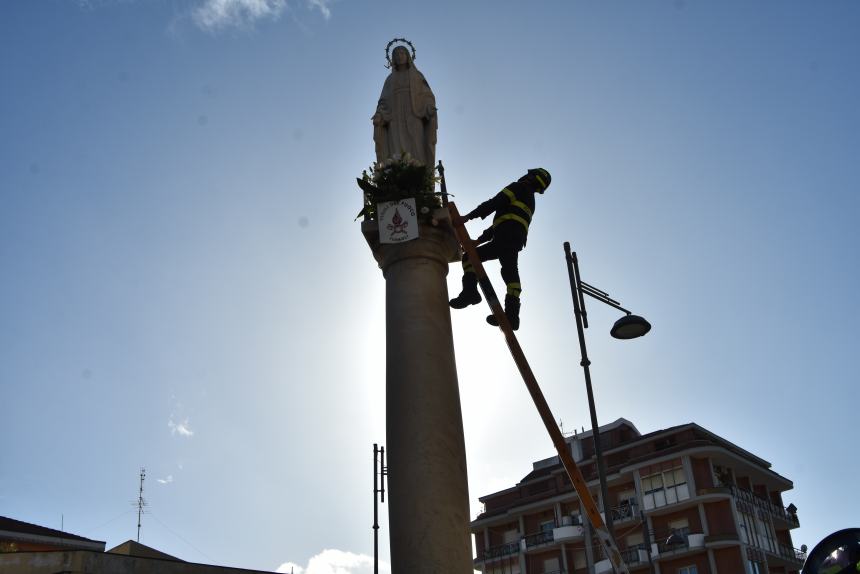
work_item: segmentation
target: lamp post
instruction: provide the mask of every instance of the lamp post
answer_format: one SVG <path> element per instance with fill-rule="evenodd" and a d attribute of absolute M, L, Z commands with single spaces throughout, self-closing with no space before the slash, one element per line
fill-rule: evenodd
<path fill-rule="evenodd" d="M 581 363 L 584 373 L 598 472 L 606 526 L 611 537 L 615 539 L 611 507 L 607 508 L 609 502 L 605 468 L 599 436 L 599 429 L 589 367 L 591 363 L 588 358 L 583 330 L 588 327 L 587 314 L 584 301 L 584 294 L 624 312 L 625 316 L 617 321 L 610 331 L 611 336 L 620 339 L 631 339 L 645 335 L 652 326 L 643 318 L 620 306 L 619 302 L 610 298 L 607 293 L 581 281 L 576 253 L 571 251 L 569 242 L 564 242 L 564 248 L 570 282 L 579 343 L 581 354 Z"/>

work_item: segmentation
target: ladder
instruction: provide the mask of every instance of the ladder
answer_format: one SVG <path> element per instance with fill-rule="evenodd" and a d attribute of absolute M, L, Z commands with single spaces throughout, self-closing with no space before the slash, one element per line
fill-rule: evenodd
<path fill-rule="evenodd" d="M 554 445 L 564 468 L 575 489 L 604 550 L 617 574 L 629 574 L 629 570 L 624 562 L 616 542 L 610 534 L 579 468 L 573 458 L 563 436 L 557 426 L 553 415 L 505 314 L 497 296 L 478 256 L 473 242 L 468 233 L 454 202 L 449 202 L 447 206 L 455 234 L 461 246 L 467 254 L 477 276 L 479 286 L 497 321 L 505 337 L 507 345 Z M 600 440 L 596 435 L 593 440 Z"/>

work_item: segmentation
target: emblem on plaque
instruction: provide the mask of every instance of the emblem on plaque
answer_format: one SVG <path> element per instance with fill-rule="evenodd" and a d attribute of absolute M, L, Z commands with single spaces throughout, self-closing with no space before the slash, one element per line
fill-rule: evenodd
<path fill-rule="evenodd" d="M 377 204 L 377 213 L 379 217 L 379 231 L 380 243 L 390 244 L 413 240 L 419 237 L 416 203 L 414 198 L 392 201 Z"/>

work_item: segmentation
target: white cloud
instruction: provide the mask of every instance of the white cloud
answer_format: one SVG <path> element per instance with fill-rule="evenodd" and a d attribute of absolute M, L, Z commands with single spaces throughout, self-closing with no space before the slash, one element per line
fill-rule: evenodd
<path fill-rule="evenodd" d="M 258 21 L 265 20 L 275 21 L 295 3 L 300 0 L 192 0 L 193 8 L 184 12 L 170 24 L 170 29 L 175 32 L 179 24 L 190 16 L 191 20 L 201 29 L 211 32 L 216 32 L 230 28 L 251 29 Z M 336 0 L 302 0 L 309 10 L 318 10 L 325 20 L 330 19 L 332 14 L 330 6 Z M 136 0 L 73 0 L 81 9 L 91 10 L 104 5 L 132 3 Z"/>
<path fill-rule="evenodd" d="M 202 4 L 193 10 L 192 16 L 195 23 L 201 28 L 211 31 L 217 31 L 225 28 L 234 27 L 244 28 L 253 26 L 255 22 L 261 19 L 277 20 L 288 5 L 286 0 L 205 0 Z"/>
<path fill-rule="evenodd" d="M 214 32 L 229 28 L 252 28 L 257 21 L 264 20 L 277 20 L 289 6 L 288 0 L 201 0 L 200 4 L 191 11 L 192 18 L 197 26 L 207 31 Z M 334 0 L 304 0 L 307 6 L 312 10 L 317 9 L 325 19 L 331 18 L 331 5 Z"/>
<path fill-rule="evenodd" d="M 286 562 L 280 565 L 276 571 L 280 573 L 292 574 L 373 574 L 373 557 L 335 549 L 326 549 L 310 559 L 306 568 L 291 562 Z M 380 560 L 379 565 L 380 572 L 391 573 L 390 564 Z"/>
<path fill-rule="evenodd" d="M 187 418 L 177 424 L 171 417 L 167 424 L 171 431 L 171 434 L 178 434 L 182 436 L 190 437 L 194 435 L 194 431 L 190 428 L 189 424 L 189 420 Z"/>
<path fill-rule="evenodd" d="M 167 484 L 172 483 L 174 479 L 172 475 L 168 475 L 167 477 L 163 479 L 159 478 L 157 480 L 158 483 L 163 484 Z"/>
<path fill-rule="evenodd" d="M 331 11 L 329 5 L 332 0 L 308 0 L 308 4 L 309 4 L 311 8 L 317 8 L 321 13 L 325 19 L 329 19 L 331 16 Z"/>

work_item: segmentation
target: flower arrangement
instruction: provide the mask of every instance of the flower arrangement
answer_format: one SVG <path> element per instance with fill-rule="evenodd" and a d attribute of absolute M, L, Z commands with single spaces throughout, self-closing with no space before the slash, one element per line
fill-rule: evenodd
<path fill-rule="evenodd" d="M 441 194 L 435 191 L 435 185 L 438 180 L 433 168 L 429 168 L 406 153 L 401 155 L 389 158 L 380 163 L 373 164 L 369 169 L 362 172 L 362 177 L 357 179 L 358 184 L 364 193 L 364 206 L 356 218 L 364 216 L 368 220 L 376 219 L 376 208 L 378 203 L 414 197 L 420 215 L 429 217 L 431 212 L 442 205 Z"/>

